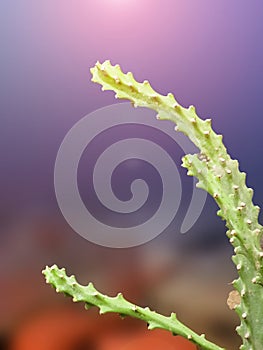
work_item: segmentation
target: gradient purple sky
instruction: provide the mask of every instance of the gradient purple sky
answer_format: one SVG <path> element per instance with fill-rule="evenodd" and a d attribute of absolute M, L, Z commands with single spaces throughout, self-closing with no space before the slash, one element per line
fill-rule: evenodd
<path fill-rule="evenodd" d="M 232 156 L 240 160 L 242 170 L 248 172 L 248 183 L 256 190 L 255 203 L 263 205 L 263 171 L 262 156 L 263 140 L 262 135 L 263 119 L 262 102 L 263 80 L 263 2 L 259 0 L 246 1 L 240 0 L 199 0 L 126 0 L 68 1 L 2 0 L 0 4 L 0 21 L 1 63 L 0 67 L 1 85 L 0 105 L 1 113 L 1 208 L 15 208 L 54 203 L 53 170 L 56 153 L 63 138 L 74 123 L 93 110 L 116 102 L 112 93 L 102 93 L 99 87 L 91 82 L 89 69 L 98 60 L 110 59 L 114 63 L 119 63 L 125 71 L 132 71 L 138 80 L 148 79 L 156 90 L 165 94 L 171 90 L 183 105 L 195 104 L 200 117 L 212 117 L 215 130 L 223 134 L 225 142 Z"/>

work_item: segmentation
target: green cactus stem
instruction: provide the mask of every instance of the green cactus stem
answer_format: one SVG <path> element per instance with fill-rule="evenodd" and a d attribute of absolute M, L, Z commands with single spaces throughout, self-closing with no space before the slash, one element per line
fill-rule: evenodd
<path fill-rule="evenodd" d="M 51 267 L 46 267 L 43 271 L 47 282 L 55 287 L 57 292 L 61 292 L 68 296 L 72 297 L 74 302 L 85 302 L 85 308 L 88 309 L 93 306 L 97 306 L 100 310 L 100 314 L 104 314 L 110 312 L 118 313 L 122 316 L 129 316 L 140 319 L 148 323 L 148 329 L 151 330 L 158 328 L 168 330 L 174 335 L 180 335 L 207 350 L 224 350 L 224 349 L 208 341 L 203 334 L 199 335 L 194 332 L 178 320 L 176 315 L 174 312 L 168 317 L 159 314 L 154 311 L 151 311 L 148 307 L 144 308 L 138 306 L 126 300 L 121 293 L 114 297 L 110 297 L 102 294 L 95 289 L 94 285 L 90 283 L 86 286 L 79 285 L 74 276 L 67 276 L 64 268 L 60 269 L 55 265 Z"/>
<path fill-rule="evenodd" d="M 198 117 L 194 107 L 183 108 L 170 92 L 167 96 L 162 96 L 153 90 L 148 81 L 139 84 L 130 72 L 126 74 L 122 72 L 119 65 L 112 66 L 108 60 L 101 64 L 97 62 L 91 70 L 93 81 L 102 85 L 102 90 L 114 90 L 116 98 L 130 100 L 135 107 L 146 107 L 156 111 L 158 120 L 170 120 L 176 124 L 176 130 L 184 133 L 200 150 L 200 154 L 189 154 L 184 156 L 182 166 L 188 169 L 187 175 L 194 176 L 198 179 L 197 186 L 212 195 L 219 207 L 218 215 L 225 221 L 228 229 L 227 235 L 234 249 L 233 261 L 236 266 L 238 277 L 233 284 L 240 297 L 240 302 L 233 306 L 240 319 L 241 323 L 236 329 L 242 340 L 241 350 L 263 350 L 263 251 L 260 244 L 263 236 L 263 227 L 258 223 L 259 207 L 254 205 L 252 199 L 254 191 L 246 186 L 246 173 L 240 172 L 238 161 L 231 159 L 222 140 L 222 135 L 217 135 L 212 128 L 210 119 L 203 120 Z M 102 313 L 110 311 L 139 318 L 148 322 L 150 329 L 157 328 L 162 328 L 190 339 L 204 349 L 222 349 L 207 341 L 204 336 L 199 336 L 178 321 L 174 313 L 169 317 L 162 316 L 148 309 L 144 309 L 128 302 L 120 295 L 114 298 L 107 297 L 97 292 L 91 283 L 86 287 L 78 285 L 73 277 L 67 278 L 64 271 L 55 267 L 44 270 L 47 281 L 55 286 L 58 292 L 63 292 L 72 296 L 74 301 L 83 301 L 88 305 L 95 305 L 99 307 Z"/>
<path fill-rule="evenodd" d="M 198 117 L 194 107 L 185 108 L 179 105 L 171 92 L 166 96 L 162 96 L 153 90 L 148 81 L 139 84 L 130 72 L 126 74 L 122 72 L 119 65 L 112 66 L 108 60 L 101 64 L 97 62 L 91 70 L 93 81 L 102 85 L 102 90 L 114 90 L 116 98 L 127 99 L 131 101 L 134 106 L 146 107 L 157 111 L 157 119 L 173 121 L 176 125 L 176 130 L 184 133 L 200 150 L 199 154 L 189 154 L 184 157 L 182 166 L 188 169 L 188 175 L 194 176 L 199 180 L 197 186 L 205 190 L 212 195 L 220 208 L 218 214 L 225 221 L 228 229 L 227 234 L 235 252 L 233 259 L 240 277 L 232 283 L 241 296 L 241 303 L 235 309 L 241 319 L 241 325 L 237 328 L 237 332 L 242 337 L 243 343 L 240 349 L 245 350 L 262 350 L 263 346 L 263 252 L 260 245 L 260 241 L 262 237 L 262 227 L 258 222 L 259 207 L 252 203 L 253 190 L 246 186 L 246 174 L 239 171 L 238 161 L 231 159 L 222 141 L 222 135 L 216 134 L 212 128 L 210 119 L 203 120 Z"/>

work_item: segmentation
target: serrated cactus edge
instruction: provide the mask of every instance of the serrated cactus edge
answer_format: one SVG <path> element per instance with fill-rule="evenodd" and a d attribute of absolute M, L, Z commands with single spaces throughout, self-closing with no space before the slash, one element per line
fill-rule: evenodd
<path fill-rule="evenodd" d="M 246 173 L 240 172 L 238 160 L 232 160 L 222 140 L 222 136 L 215 133 L 211 126 L 211 119 L 203 120 L 197 116 L 195 107 L 184 108 L 177 102 L 171 92 L 166 96 L 161 95 L 154 91 L 147 80 L 139 84 L 130 72 L 124 74 L 119 65 L 112 66 L 109 60 L 102 63 L 97 62 L 91 70 L 92 76 L 92 81 L 102 85 L 102 90 L 114 90 L 116 98 L 130 100 L 135 107 L 146 107 L 156 111 L 158 120 L 170 120 L 176 124 L 175 130 L 184 133 L 200 150 L 200 154 L 189 154 L 184 156 L 182 166 L 188 169 L 187 175 L 194 176 L 198 179 L 197 186 L 212 195 L 219 207 L 218 215 L 226 221 L 227 235 L 235 253 L 232 258 L 239 276 L 233 283 L 240 296 L 240 302 L 235 308 L 241 322 L 236 330 L 242 339 L 241 350 L 263 350 L 263 251 L 260 244 L 263 231 L 258 221 L 259 207 L 254 205 L 252 199 L 254 191 L 246 186 Z M 151 329 L 155 327 L 155 318 L 150 318 L 157 315 L 158 321 L 167 321 L 157 326 L 171 331 L 171 322 L 174 326 L 175 332 L 187 338 L 191 335 L 191 340 L 204 349 L 222 349 L 194 333 L 176 319 L 168 318 L 149 311 L 145 313 L 142 309 L 130 303 L 122 301 L 129 308 L 128 315 L 142 319 L 149 323 Z M 58 291 L 62 291 L 71 295 L 76 299 L 80 290 L 84 293 L 88 290 L 79 288 L 74 289 L 62 271 L 53 266 L 44 271 L 47 281 L 55 286 Z M 118 299 L 111 299 L 111 312 L 120 312 Z M 97 303 L 92 305 L 106 307 L 103 303 L 108 297 L 98 294 Z M 61 290 L 62 280 L 64 279 L 63 289 L 68 285 L 68 291 Z M 140 309 L 140 316 L 130 308 Z M 81 294 L 82 299 L 85 294 Z"/>

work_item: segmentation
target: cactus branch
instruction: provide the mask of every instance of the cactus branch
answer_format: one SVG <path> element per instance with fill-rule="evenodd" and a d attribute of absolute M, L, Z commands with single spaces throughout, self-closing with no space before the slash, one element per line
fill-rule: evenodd
<path fill-rule="evenodd" d="M 102 90 L 114 90 L 116 98 L 127 99 L 135 106 L 147 107 L 156 111 L 158 119 L 173 121 L 176 125 L 176 130 L 184 133 L 200 150 L 199 154 L 189 154 L 184 157 L 182 166 L 188 169 L 188 175 L 194 176 L 199 180 L 197 186 L 205 190 L 212 195 L 220 208 L 218 214 L 225 221 L 228 229 L 227 234 L 230 242 L 233 246 L 235 254 L 232 258 L 236 266 L 239 278 L 232 283 L 241 296 L 241 303 L 234 308 L 241 320 L 241 325 L 236 329 L 243 341 L 242 350 L 257 350 L 262 349 L 263 339 L 263 253 L 260 243 L 263 231 L 261 226 L 258 222 L 259 207 L 252 203 L 253 189 L 246 187 L 246 174 L 239 171 L 238 161 L 231 159 L 222 141 L 222 135 L 216 134 L 212 128 L 210 119 L 203 120 L 198 117 L 194 107 L 185 108 L 180 105 L 171 93 L 166 96 L 161 95 L 153 90 L 148 81 L 139 84 L 130 72 L 126 74 L 122 72 L 119 65 L 112 66 L 108 60 L 101 64 L 97 62 L 91 70 L 93 81 L 102 85 Z"/>
<path fill-rule="evenodd" d="M 170 92 L 166 97 L 161 95 L 153 90 L 148 81 L 139 84 L 130 72 L 126 74 L 122 72 L 119 65 L 112 66 L 108 60 L 102 64 L 98 62 L 91 70 L 93 81 L 102 85 L 102 90 L 113 90 L 117 98 L 130 100 L 134 106 L 146 107 L 157 111 L 157 119 L 173 121 L 176 125 L 176 130 L 184 133 L 200 150 L 200 154 L 189 154 L 184 156 L 182 166 L 188 169 L 187 175 L 194 176 L 198 179 L 197 186 L 205 190 L 212 195 L 219 207 L 218 215 L 225 221 L 228 229 L 227 234 L 235 252 L 232 258 L 238 273 L 238 278 L 233 282 L 236 292 L 231 294 L 228 303 L 235 309 L 242 323 L 236 329 L 242 340 L 241 350 L 262 350 L 263 342 L 263 251 L 261 245 L 263 234 L 263 228 L 258 221 L 259 207 L 254 205 L 252 199 L 254 191 L 246 186 L 246 173 L 240 172 L 238 161 L 231 158 L 222 140 L 222 135 L 217 135 L 212 128 L 210 119 L 203 120 L 198 117 L 194 107 L 183 108 Z M 162 328 L 189 339 L 204 349 L 218 350 L 223 349 L 206 340 L 204 336 L 200 336 L 178 321 L 175 314 L 167 317 L 158 314 L 146 308 L 139 307 L 125 300 L 121 294 L 114 297 L 107 297 L 97 291 L 91 283 L 85 287 L 78 284 L 73 276 L 67 277 L 64 270 L 53 266 L 44 270 L 47 282 L 55 286 L 56 290 L 64 293 L 73 297 L 73 301 L 84 301 L 87 307 L 92 305 L 100 307 L 100 313 L 113 312 L 138 318 L 148 322 L 148 329 Z M 238 303 L 232 301 L 234 295 Z"/>
<path fill-rule="evenodd" d="M 55 265 L 48 267 L 43 271 L 47 282 L 55 287 L 57 292 L 61 292 L 68 296 L 72 297 L 74 302 L 85 302 L 85 308 L 88 309 L 93 306 L 97 306 L 100 310 L 100 314 L 104 314 L 110 312 L 118 313 L 122 316 L 129 316 L 140 319 L 148 323 L 148 329 L 152 330 L 157 328 L 169 330 L 174 335 L 180 335 L 198 345 L 203 349 L 210 350 L 223 350 L 223 348 L 217 346 L 206 339 L 204 335 L 198 335 L 178 320 L 176 314 L 172 313 L 169 318 L 150 310 L 148 307 L 144 308 L 138 306 L 126 300 L 121 293 L 114 297 L 107 296 L 97 291 L 92 283 L 90 283 L 86 286 L 79 285 L 74 276 L 67 276 L 64 268 L 60 269 Z"/>

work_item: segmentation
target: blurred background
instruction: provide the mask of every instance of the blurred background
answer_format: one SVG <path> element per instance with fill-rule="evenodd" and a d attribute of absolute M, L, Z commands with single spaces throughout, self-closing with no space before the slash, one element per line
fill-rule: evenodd
<path fill-rule="evenodd" d="M 225 237 L 225 226 L 216 215 L 217 207 L 209 197 L 197 223 L 184 235 L 179 234 L 177 228 L 183 218 L 182 211 L 159 237 L 141 246 L 123 249 L 106 248 L 89 242 L 74 232 L 65 221 L 56 202 L 53 181 L 54 164 L 59 146 L 69 129 L 86 114 L 113 103 L 118 103 L 111 92 L 102 93 L 99 86 L 91 83 L 89 69 L 98 60 L 110 59 L 113 64 L 119 63 L 125 71 L 132 71 L 139 82 L 147 78 L 156 90 L 164 94 L 172 91 L 183 106 L 194 104 L 200 117 L 212 118 L 215 131 L 223 134 L 225 143 L 232 157 L 239 159 L 242 170 L 248 173 L 247 184 L 255 190 L 254 202 L 261 206 L 263 202 L 262 166 L 261 162 L 262 140 L 263 22 L 263 4 L 261 0 L 246 1 L 172 0 L 104 0 L 90 1 L 48 0 L 44 1 L 22 0 L 11 1 L 1 0 L 0 5 L 0 59 L 1 92 L 0 97 L 1 132 L 0 273 L 0 349 L 13 350 L 48 349 L 52 350 L 169 349 L 196 349 L 188 342 L 161 331 L 148 331 L 142 322 L 129 319 L 122 320 L 116 315 L 99 316 L 96 309 L 85 311 L 83 305 L 76 305 L 46 285 L 40 270 L 53 263 L 63 266 L 83 284 L 92 281 L 100 291 L 113 295 L 121 290 L 129 300 L 167 314 L 174 310 L 180 319 L 198 332 L 207 334 L 208 338 L 229 349 L 238 349 L 240 339 L 233 334 L 238 321 L 234 313 L 227 308 L 226 300 L 236 273 L 231 261 L 232 250 Z M 186 185 L 184 198 L 188 199 L 190 191 Z M 183 169 L 180 174 L 187 183 L 187 178 Z"/>

